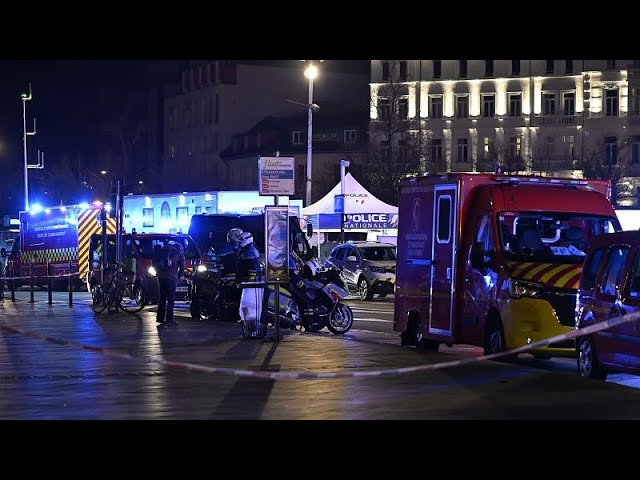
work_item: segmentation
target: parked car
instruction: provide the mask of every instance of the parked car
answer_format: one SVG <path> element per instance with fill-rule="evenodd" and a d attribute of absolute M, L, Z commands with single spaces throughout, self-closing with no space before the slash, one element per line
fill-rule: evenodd
<path fill-rule="evenodd" d="M 341 270 L 341 275 L 349 291 L 358 293 L 362 300 L 372 300 L 374 293 L 382 297 L 395 292 L 396 246 L 388 243 L 367 241 L 341 244 L 333 248 L 327 260 L 327 264 L 335 266 Z"/>
<path fill-rule="evenodd" d="M 624 231 L 615 233 L 599 235 L 593 238 L 582 270 L 576 308 L 576 327 L 581 328 L 640 310 L 640 231 Z M 604 380 L 609 373 L 620 372 L 640 374 L 640 322 L 636 321 L 622 324 L 590 335 L 577 338 L 576 345 L 578 356 L 578 371 L 581 376 L 595 378 Z"/>

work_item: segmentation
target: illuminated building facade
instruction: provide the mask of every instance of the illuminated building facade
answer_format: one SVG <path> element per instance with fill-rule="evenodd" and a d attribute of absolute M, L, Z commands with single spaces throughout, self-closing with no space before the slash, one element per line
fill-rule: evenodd
<path fill-rule="evenodd" d="M 374 137 L 378 125 L 391 115 L 399 115 L 420 142 L 420 172 L 441 171 L 504 171 L 559 176 L 606 175 L 604 167 L 623 168 L 618 186 L 618 199 L 620 205 L 637 203 L 640 172 L 640 62 L 636 60 L 372 60 L 371 65 L 370 138 Z"/>

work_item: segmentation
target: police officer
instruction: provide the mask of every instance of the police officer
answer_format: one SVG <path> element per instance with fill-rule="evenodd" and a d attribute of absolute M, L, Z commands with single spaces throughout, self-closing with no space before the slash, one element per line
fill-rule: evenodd
<path fill-rule="evenodd" d="M 237 267 L 237 280 L 239 283 L 246 282 L 258 282 L 263 280 L 262 275 L 260 261 L 260 255 L 254 244 L 253 235 L 249 232 L 243 232 L 240 236 L 240 249 Z M 240 304 L 240 317 L 247 332 L 251 336 L 252 332 L 256 331 L 261 316 L 264 293 L 264 287 L 242 288 Z"/>
<path fill-rule="evenodd" d="M 221 278 L 231 279 L 235 279 L 238 260 L 238 255 L 240 250 L 241 236 L 243 232 L 240 228 L 232 228 L 227 235 L 227 244 L 220 248 L 217 254 L 217 264 Z"/>

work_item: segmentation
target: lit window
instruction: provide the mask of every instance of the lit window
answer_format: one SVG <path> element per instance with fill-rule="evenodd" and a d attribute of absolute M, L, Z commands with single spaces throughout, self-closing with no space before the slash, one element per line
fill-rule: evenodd
<path fill-rule="evenodd" d="M 543 95 L 543 113 L 546 115 L 555 115 L 555 106 L 556 96 L 555 92 L 544 92 Z"/>
<path fill-rule="evenodd" d="M 435 119 L 439 118 L 443 118 L 443 99 L 441 95 L 434 95 L 429 97 L 430 99 L 430 117 Z"/>
<path fill-rule="evenodd" d="M 495 117 L 495 94 L 486 94 L 482 96 L 483 98 L 483 117 Z"/>
<path fill-rule="evenodd" d="M 618 116 L 618 89 L 611 89 L 606 91 L 606 116 Z"/>
<path fill-rule="evenodd" d="M 390 100 L 382 97 L 378 99 L 378 116 L 380 120 L 386 120 L 390 118 L 391 109 Z"/>
<path fill-rule="evenodd" d="M 398 114 L 400 119 L 407 119 L 409 115 L 408 114 L 409 109 L 408 108 L 408 97 L 404 97 L 399 99 L 398 104 Z"/>
<path fill-rule="evenodd" d="M 456 118 L 468 118 L 469 114 L 469 99 L 468 95 L 460 95 L 456 97 Z"/>
<path fill-rule="evenodd" d="M 563 92 L 563 99 L 564 115 L 575 115 L 575 92 Z"/>
<path fill-rule="evenodd" d="M 457 140 L 457 146 L 458 162 L 467 162 L 468 160 L 468 139 L 466 138 L 461 138 Z"/>
<path fill-rule="evenodd" d="M 521 139 L 520 135 L 515 137 L 511 137 L 510 140 L 510 152 L 513 158 L 514 157 L 519 157 L 521 154 Z"/>
<path fill-rule="evenodd" d="M 510 116 L 521 116 L 521 93 L 509 93 L 509 106 Z"/>
<path fill-rule="evenodd" d="M 575 159 L 575 137 L 572 135 L 566 135 L 562 137 L 564 148 L 564 154 L 566 158 Z"/>
<path fill-rule="evenodd" d="M 430 149 L 431 147 L 431 161 L 435 162 L 439 162 L 442 161 L 443 156 L 442 155 L 442 139 L 432 139 Z"/>

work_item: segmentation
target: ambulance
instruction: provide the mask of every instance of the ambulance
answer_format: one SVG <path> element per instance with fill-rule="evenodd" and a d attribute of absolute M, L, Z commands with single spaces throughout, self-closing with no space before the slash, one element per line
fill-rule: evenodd
<path fill-rule="evenodd" d="M 485 354 L 509 350 L 570 331 L 574 328 L 577 289 L 584 260 L 591 238 L 596 235 L 620 230 L 620 224 L 610 201 L 610 181 L 471 173 L 450 173 L 401 179 L 399 190 L 399 225 L 397 241 L 397 265 L 394 313 L 394 330 L 400 333 L 401 345 L 415 345 L 418 350 L 437 350 L 440 344 L 467 344 L 483 347 Z M 548 345 L 530 352 L 536 357 L 575 356 L 573 339 Z"/>

